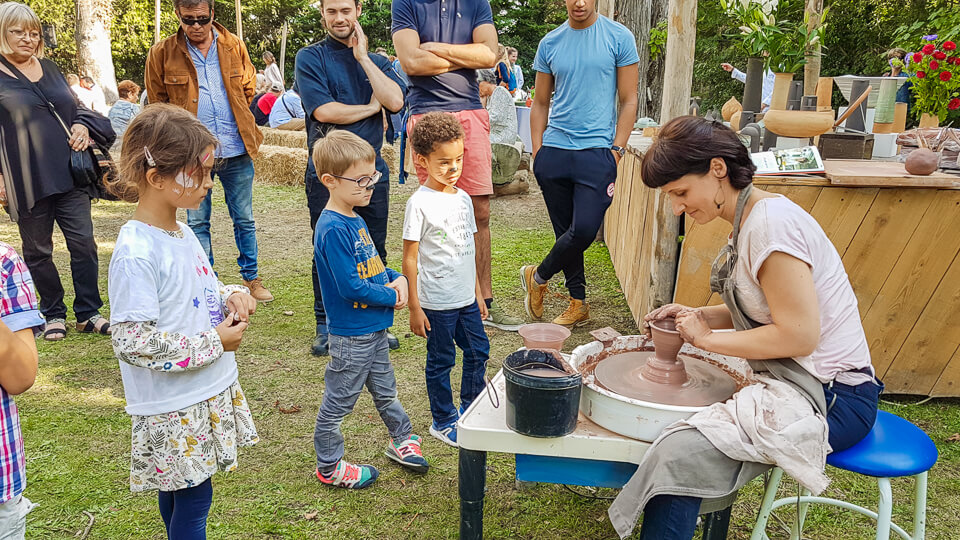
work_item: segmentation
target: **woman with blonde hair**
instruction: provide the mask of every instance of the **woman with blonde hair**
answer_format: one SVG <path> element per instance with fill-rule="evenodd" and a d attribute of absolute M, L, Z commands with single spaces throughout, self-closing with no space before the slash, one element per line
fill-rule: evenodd
<path fill-rule="evenodd" d="M 264 70 L 264 77 L 265 75 L 269 88 L 269 83 L 278 83 L 282 86 L 285 86 L 283 78 L 274 56 L 270 51 L 265 51 L 262 56 L 263 59 L 266 66 Z"/>
<path fill-rule="evenodd" d="M 507 49 L 503 44 L 498 45 L 498 63 L 495 70 L 497 85 L 505 87 L 509 91 L 511 95 L 515 94 L 517 87 L 517 82 L 515 76 L 509 57 Z"/>
<path fill-rule="evenodd" d="M 109 334 L 109 322 L 99 314 L 102 302 L 98 286 L 98 257 L 91 216 L 91 199 L 95 194 L 95 186 L 88 182 L 75 182 L 71 173 L 71 151 L 85 151 L 94 142 L 90 136 L 95 136 L 99 145 L 109 147 L 115 136 L 109 120 L 79 105 L 57 64 L 44 58 L 40 20 L 29 6 L 17 2 L 0 3 L 0 201 L 17 224 L 22 241 L 22 255 L 33 277 L 40 299 L 40 310 L 46 319 L 45 340 L 62 340 L 67 334 L 64 291 L 53 257 L 53 225 L 58 224 L 66 240 L 75 292 L 73 307 L 79 332 Z"/>

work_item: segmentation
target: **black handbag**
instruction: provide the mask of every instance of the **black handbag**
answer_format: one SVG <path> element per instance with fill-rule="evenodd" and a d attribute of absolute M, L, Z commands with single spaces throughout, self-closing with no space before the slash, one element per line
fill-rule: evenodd
<path fill-rule="evenodd" d="M 93 142 L 85 150 L 79 151 L 71 149 L 69 167 L 76 188 L 89 188 L 91 197 L 95 199 L 119 200 L 105 188 L 105 178 L 112 178 L 117 170 L 108 149 L 116 137 L 108 119 L 97 113 L 89 110 L 78 103 L 77 123 L 86 126 Z M 37 83 L 31 81 L 1 55 L 0 61 L 20 79 L 29 83 L 33 89 L 46 105 L 48 110 L 58 121 L 63 128 L 68 141 L 72 135 L 66 124 L 57 112 L 53 104 L 45 95 Z"/>

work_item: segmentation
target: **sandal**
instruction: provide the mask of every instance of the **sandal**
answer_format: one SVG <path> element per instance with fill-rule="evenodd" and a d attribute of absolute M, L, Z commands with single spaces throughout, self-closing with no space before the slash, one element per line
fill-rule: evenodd
<path fill-rule="evenodd" d="M 59 341 L 64 339 L 67 333 L 66 324 L 66 320 L 62 318 L 51 318 L 46 321 L 43 337 L 45 341 Z"/>
<path fill-rule="evenodd" d="M 111 333 L 109 321 L 99 315 L 95 315 L 83 322 L 78 322 L 76 326 L 78 331 L 81 333 L 96 333 L 104 335 L 110 335 Z"/>

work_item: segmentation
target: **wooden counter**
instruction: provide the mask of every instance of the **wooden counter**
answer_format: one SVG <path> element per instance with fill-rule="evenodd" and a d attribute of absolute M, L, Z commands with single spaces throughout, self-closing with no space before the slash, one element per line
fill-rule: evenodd
<path fill-rule="evenodd" d="M 827 179 L 755 178 L 755 185 L 761 189 L 783 194 L 814 215 L 841 255 L 858 300 L 859 309 L 876 369 L 887 387 L 887 392 L 936 396 L 960 396 L 960 189 L 891 187 L 868 185 L 853 187 L 831 185 Z M 614 201 L 605 220 L 606 237 L 615 269 L 636 321 L 653 307 L 649 292 L 656 277 L 649 269 L 654 267 L 657 243 L 667 240 L 656 238 L 656 205 L 669 203 L 663 195 L 642 185 L 639 172 L 639 152 L 631 152 L 622 163 Z M 674 301 L 693 306 L 721 303 L 719 298 L 709 292 L 709 276 L 712 261 L 730 233 L 730 225 L 719 219 L 701 227 L 688 218 L 676 273 L 663 279 L 675 279 Z"/>

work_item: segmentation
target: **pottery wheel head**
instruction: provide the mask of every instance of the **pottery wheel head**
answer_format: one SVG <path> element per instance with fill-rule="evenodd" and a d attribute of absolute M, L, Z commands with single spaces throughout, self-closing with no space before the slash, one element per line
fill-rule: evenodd
<path fill-rule="evenodd" d="M 597 383 L 608 390 L 626 397 L 654 403 L 679 406 L 705 406 L 728 399 L 737 389 L 736 383 L 732 377 L 718 367 L 699 359 L 685 355 L 680 356 L 685 366 L 688 377 L 687 382 L 679 386 L 661 384 L 645 379 L 642 375 L 642 368 L 648 360 L 654 357 L 654 353 L 649 351 L 627 352 L 607 357 L 598 363 L 594 372 Z"/>

